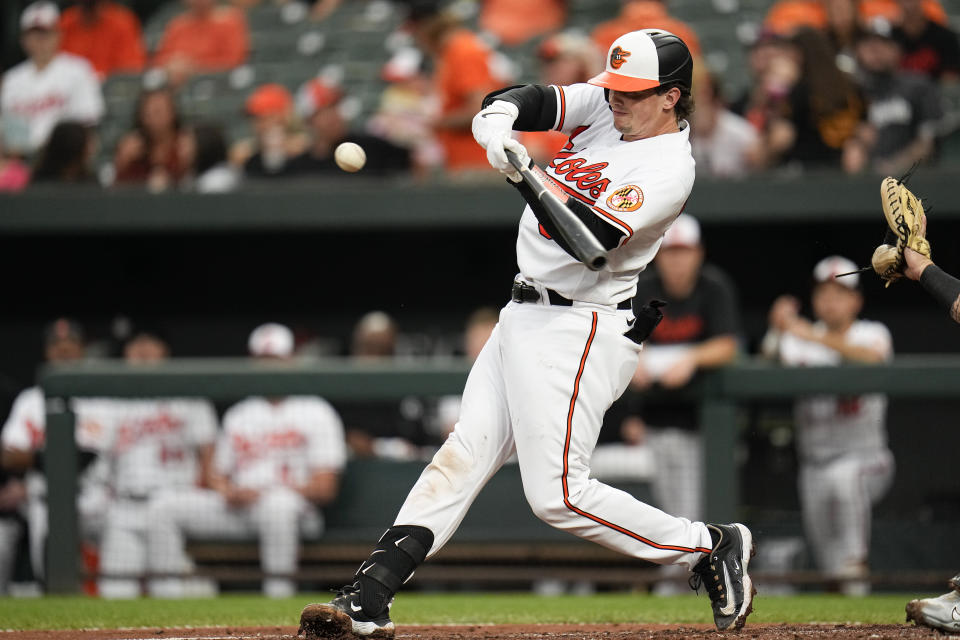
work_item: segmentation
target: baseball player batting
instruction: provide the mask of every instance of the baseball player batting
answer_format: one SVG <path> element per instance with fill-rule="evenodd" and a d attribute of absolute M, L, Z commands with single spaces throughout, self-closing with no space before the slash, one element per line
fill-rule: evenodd
<path fill-rule="evenodd" d="M 351 636 L 392 636 L 395 629 L 388 612 L 395 594 L 423 560 L 436 553 L 449 540 L 482 487 L 514 452 L 518 458 L 525 496 L 535 514 L 550 525 L 628 555 L 660 564 L 680 564 L 693 572 L 692 584 L 707 588 L 718 629 L 741 628 L 752 609 L 753 588 L 747 570 L 753 548 L 751 532 L 742 524 L 716 525 L 674 517 L 590 477 L 589 462 L 605 412 L 626 387 L 637 366 L 641 343 L 656 322 L 655 305 L 635 320 L 631 308 L 637 277 L 655 255 L 665 232 L 680 213 L 694 183 L 694 165 L 688 139 L 692 58 L 683 40 L 661 29 L 625 33 L 610 46 L 605 70 L 587 83 L 568 86 L 516 86 L 489 94 L 473 121 L 473 134 L 492 164 L 528 199 L 519 224 L 517 258 L 520 269 L 498 323 L 467 378 L 458 424 L 408 495 L 395 520 L 349 584 L 329 603 L 308 605 L 301 614 L 301 630 L 309 639 Z M 554 222 L 505 155 L 508 150 L 532 166 L 524 147 L 511 137 L 514 130 L 560 130 L 570 138 L 541 176 L 608 251 L 605 265 L 595 272 L 579 261 L 558 234 Z"/>

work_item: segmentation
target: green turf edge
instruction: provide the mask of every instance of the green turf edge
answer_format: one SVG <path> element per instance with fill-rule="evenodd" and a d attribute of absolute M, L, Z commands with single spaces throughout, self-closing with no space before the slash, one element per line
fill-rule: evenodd
<path fill-rule="evenodd" d="M 618 593 L 587 596 L 540 597 L 529 593 L 411 593 L 398 596 L 392 615 L 396 624 L 588 623 L 646 623 L 687 624 L 712 622 L 709 603 L 705 595 L 662 597 Z M 327 600 L 331 594 L 323 593 L 276 600 L 250 595 L 228 595 L 212 599 L 186 600 L 159 600 L 151 599 L 111 601 L 85 597 L 47 597 L 32 599 L 0 599 L 0 629 L 18 630 L 141 627 L 162 628 L 189 626 L 258 626 L 297 625 L 300 609 L 307 603 Z M 751 623 L 848 623 L 879 624 L 903 622 L 905 602 L 922 594 L 885 594 L 861 598 L 821 595 L 758 597 Z"/>

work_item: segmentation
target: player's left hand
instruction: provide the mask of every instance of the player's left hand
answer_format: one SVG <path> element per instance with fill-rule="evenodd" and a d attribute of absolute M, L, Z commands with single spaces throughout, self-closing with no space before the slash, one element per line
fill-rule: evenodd
<path fill-rule="evenodd" d="M 507 158 L 505 151 L 509 150 L 518 155 L 524 166 L 529 164 L 529 155 L 523 145 L 511 137 L 513 124 L 518 114 L 518 108 L 513 104 L 499 99 L 475 115 L 472 122 L 472 132 L 476 141 L 487 151 L 487 159 L 491 166 L 505 175 L 514 182 L 520 182 L 521 178 L 519 174 Z"/>
<path fill-rule="evenodd" d="M 518 107 L 512 103 L 501 100 L 497 100 L 483 109 L 474 116 L 471 126 L 472 134 L 479 145 L 485 149 L 489 150 L 491 144 L 502 144 L 502 139 L 510 137 L 514 123 L 519 113 Z"/>
<path fill-rule="evenodd" d="M 697 365 L 696 361 L 692 355 L 685 355 L 672 364 L 661 376 L 659 381 L 662 386 L 669 389 L 674 389 L 686 385 L 697 371 Z"/>

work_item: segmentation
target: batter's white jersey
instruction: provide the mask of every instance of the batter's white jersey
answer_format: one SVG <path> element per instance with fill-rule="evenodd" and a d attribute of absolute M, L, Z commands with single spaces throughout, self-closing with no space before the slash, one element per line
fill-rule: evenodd
<path fill-rule="evenodd" d="M 346 447 L 342 421 L 331 405 L 323 399 L 307 396 L 292 396 L 273 400 L 259 397 L 248 398 L 231 407 L 225 414 L 223 420 L 224 433 L 217 443 L 215 454 L 215 466 L 220 473 L 230 476 L 233 483 L 239 487 L 260 490 L 284 486 L 301 486 L 307 482 L 311 474 L 319 470 L 339 471 L 343 468 L 346 458 Z"/>
<path fill-rule="evenodd" d="M 197 451 L 204 446 L 214 444 L 217 431 L 216 413 L 207 400 L 180 398 L 159 399 L 93 399 L 86 403 L 86 421 L 96 422 L 99 435 L 98 448 L 109 464 L 111 487 L 117 497 L 145 498 L 157 489 L 191 486 L 197 483 L 199 470 Z"/>
<path fill-rule="evenodd" d="M 42 71 L 31 61 L 27 60 L 10 69 L 3 77 L 0 89 L 0 110 L 5 126 L 8 146 L 19 148 L 18 141 L 9 138 L 17 136 L 14 132 L 25 131 L 27 138 L 27 151 L 34 151 L 44 145 L 51 131 L 58 122 L 65 120 L 74 120 L 91 125 L 96 124 L 104 114 L 104 104 L 99 81 L 93 68 L 86 59 L 68 53 L 58 53 Z"/>
<path fill-rule="evenodd" d="M 610 305 L 631 298 L 635 293 L 637 276 L 655 256 L 665 232 L 682 210 L 694 184 L 695 166 L 689 142 L 689 125 L 683 120 L 680 131 L 631 142 L 623 141 L 621 133 L 615 129 L 611 112 L 602 88 L 587 84 L 577 84 L 565 87 L 552 87 L 558 98 L 558 116 L 554 128 L 570 135 L 569 141 L 545 170 L 563 192 L 589 206 L 598 217 L 624 234 L 619 246 L 608 252 L 608 267 L 599 271 L 592 271 L 566 252 L 542 230 L 532 210 L 527 206 L 522 216 L 517 244 L 517 257 L 522 279 L 554 290 L 572 300 Z"/>
<path fill-rule="evenodd" d="M 885 421 L 887 398 L 881 394 L 865 394 L 860 396 L 814 396 L 798 400 L 795 404 L 795 415 L 799 452 L 804 459 L 815 461 L 826 460 L 842 454 L 857 451 L 874 451 L 887 448 Z M 784 364 L 792 366 L 835 366 L 843 361 L 840 353 L 820 343 L 802 340 L 790 334 L 783 334 L 779 344 L 779 359 Z M 849 344 L 871 348 L 883 354 L 889 360 L 893 353 L 891 334 L 882 323 L 857 319 L 844 336 Z M 814 324 L 814 331 L 825 333 L 826 327 L 820 322 Z"/>

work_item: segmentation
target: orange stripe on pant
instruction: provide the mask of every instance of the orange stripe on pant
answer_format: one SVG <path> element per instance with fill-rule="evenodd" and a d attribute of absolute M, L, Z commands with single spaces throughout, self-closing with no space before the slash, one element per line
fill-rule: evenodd
<path fill-rule="evenodd" d="M 570 502 L 567 479 L 568 471 L 568 459 L 572 430 L 572 424 L 576 402 L 579 392 L 580 382 L 597 328 L 598 316 L 597 312 L 593 312 L 590 333 L 585 345 L 574 384 L 573 390 L 570 401 L 566 423 L 566 434 L 564 444 L 562 482 L 564 504 L 569 510 L 581 516 L 626 535 L 640 542 L 658 549 L 692 553 L 696 552 L 710 553 L 711 549 L 702 547 L 687 547 L 659 544 L 625 528 L 577 508 Z"/>

